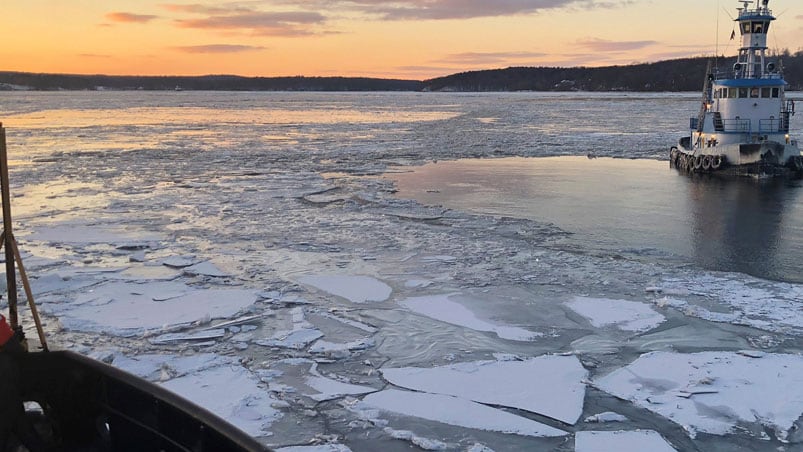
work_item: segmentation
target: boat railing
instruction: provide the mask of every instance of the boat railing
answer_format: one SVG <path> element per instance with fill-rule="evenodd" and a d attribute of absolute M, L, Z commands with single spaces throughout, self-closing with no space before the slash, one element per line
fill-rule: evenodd
<path fill-rule="evenodd" d="M 749 133 L 751 130 L 751 119 L 723 119 L 722 122 L 723 128 L 725 132 L 730 132 Z"/>
<path fill-rule="evenodd" d="M 788 122 L 781 119 L 777 119 L 774 118 L 770 119 L 763 119 L 759 121 L 759 133 L 773 133 L 788 132 Z"/>
<path fill-rule="evenodd" d="M 740 10 L 739 14 L 739 18 L 761 16 L 772 16 L 772 10 L 767 7 L 759 7 L 752 9 L 747 9 L 747 8 Z"/>

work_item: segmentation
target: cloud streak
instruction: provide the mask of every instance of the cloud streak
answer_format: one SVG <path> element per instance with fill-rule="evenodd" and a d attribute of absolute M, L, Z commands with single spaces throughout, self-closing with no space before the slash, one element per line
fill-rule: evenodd
<path fill-rule="evenodd" d="M 146 23 L 151 21 L 157 18 L 159 16 L 151 15 L 137 14 L 125 12 L 110 12 L 105 15 L 106 19 L 107 19 L 113 22 L 124 23 Z"/>
<path fill-rule="evenodd" d="M 237 53 L 261 50 L 265 48 L 257 46 L 241 45 L 219 44 L 212 44 L 210 45 L 184 46 L 171 47 L 173 49 L 183 53 L 198 54 L 222 54 Z"/>
<path fill-rule="evenodd" d="M 324 15 L 318 12 L 306 11 L 290 11 L 266 12 L 237 7 L 232 8 L 216 7 L 209 7 L 201 5 L 163 5 L 167 10 L 173 12 L 201 15 L 201 17 L 176 19 L 174 23 L 180 28 L 212 30 L 224 32 L 231 32 L 265 36 L 304 36 L 316 34 L 316 28 L 324 24 L 327 19 Z"/>
<path fill-rule="evenodd" d="M 443 20 L 506 16 L 537 13 L 543 11 L 569 7 L 577 7 L 583 9 L 610 8 L 628 4 L 633 0 L 493 0 L 400 0 L 392 2 L 381 0 L 342 0 L 334 3 L 340 7 L 365 14 L 377 16 L 384 20 Z M 318 8 L 333 8 L 333 1 L 319 0 L 314 2 Z M 287 3 L 311 6 L 309 1 L 293 1 Z"/>
<path fill-rule="evenodd" d="M 546 53 L 532 52 L 468 52 L 449 55 L 439 62 L 450 64 L 471 65 L 508 64 L 514 61 L 529 60 L 533 60 L 545 57 Z"/>
<path fill-rule="evenodd" d="M 589 38 L 578 41 L 577 45 L 596 52 L 622 52 L 642 49 L 653 45 L 660 44 L 656 41 L 647 40 L 641 41 L 612 41 L 594 38 Z"/>

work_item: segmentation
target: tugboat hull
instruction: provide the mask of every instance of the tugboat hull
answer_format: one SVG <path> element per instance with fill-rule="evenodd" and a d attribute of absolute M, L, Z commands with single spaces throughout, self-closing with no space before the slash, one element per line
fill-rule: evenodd
<path fill-rule="evenodd" d="M 712 146 L 704 149 L 693 150 L 689 148 L 689 137 L 684 137 L 670 151 L 670 166 L 686 173 L 715 173 L 723 175 L 748 176 L 758 177 L 763 176 L 780 176 L 803 177 L 803 158 L 797 146 L 771 141 L 767 141 L 759 143 L 742 143 Z"/>

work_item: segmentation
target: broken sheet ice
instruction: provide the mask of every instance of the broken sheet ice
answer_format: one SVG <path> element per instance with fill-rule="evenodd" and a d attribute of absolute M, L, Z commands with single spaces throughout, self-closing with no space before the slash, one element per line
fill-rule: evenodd
<path fill-rule="evenodd" d="M 317 401 L 325 401 L 348 396 L 362 395 L 377 391 L 373 387 L 358 385 L 338 380 L 336 375 L 324 376 L 317 369 L 318 364 L 313 361 L 306 359 L 290 358 L 273 363 L 271 367 L 270 386 L 274 392 L 289 392 L 298 393 Z"/>
<path fill-rule="evenodd" d="M 225 336 L 225 329 L 208 329 L 203 331 L 192 333 L 167 333 L 154 337 L 149 340 L 150 343 L 156 345 L 163 345 L 182 342 L 190 342 L 205 341 L 219 339 Z"/>
<path fill-rule="evenodd" d="M 133 230 L 117 225 L 108 225 L 104 226 L 90 225 L 84 223 L 66 224 L 39 227 L 33 232 L 26 236 L 26 240 L 65 244 L 81 246 L 97 244 L 109 244 L 120 249 L 139 249 L 149 247 L 153 244 L 163 240 L 163 236 L 150 232 L 139 230 Z"/>
<path fill-rule="evenodd" d="M 544 334 L 530 331 L 519 327 L 495 324 L 489 321 L 478 318 L 476 314 L 461 304 L 452 299 L 455 294 L 449 295 L 435 295 L 410 298 L 400 301 L 401 305 L 415 312 L 440 321 L 482 332 L 492 332 L 503 339 L 518 341 L 530 341 Z"/>
<path fill-rule="evenodd" d="M 118 355 L 113 362 L 114 366 L 161 384 L 168 389 L 216 414 L 252 436 L 265 436 L 271 433 L 266 429 L 282 414 L 271 405 L 276 402 L 262 387 L 258 378 L 232 358 L 209 354 L 200 354 L 188 356 L 151 354 L 126 357 Z"/>
<path fill-rule="evenodd" d="M 647 304 L 632 301 L 582 297 L 576 297 L 571 301 L 565 303 L 568 307 L 588 320 L 594 327 L 601 328 L 612 326 L 624 331 L 637 332 L 647 331 L 656 327 L 665 321 L 665 317 L 654 310 Z"/>
<path fill-rule="evenodd" d="M 235 366 L 222 366 L 169 380 L 161 384 L 166 388 L 204 407 L 252 436 L 265 436 L 271 434 L 267 429 L 273 421 L 280 417 L 280 412 L 271 406 L 273 400 L 258 384 L 258 379 L 244 368 Z"/>
<path fill-rule="evenodd" d="M 432 368 L 393 368 L 381 369 L 383 377 L 394 385 L 414 390 L 454 396 L 485 404 L 515 408 L 539 414 L 573 425 L 582 413 L 585 394 L 584 380 L 588 375 L 577 357 L 547 355 L 523 361 L 492 361 L 470 362 Z"/>
<path fill-rule="evenodd" d="M 344 445 L 338 444 L 326 444 L 322 445 L 300 446 L 292 446 L 284 447 L 276 449 L 276 452 L 352 452 L 351 449 Z"/>
<path fill-rule="evenodd" d="M 772 429 L 780 439 L 784 440 L 803 411 L 803 355 L 768 354 L 755 358 L 732 352 L 705 352 L 690 354 L 663 352 L 653 352 L 643 355 L 631 364 L 597 380 L 596 385 L 604 391 L 668 418 L 684 427 L 693 438 L 699 432 L 722 435 L 733 431 L 738 425 L 757 424 Z"/>
<path fill-rule="evenodd" d="M 386 301 L 390 296 L 392 292 L 392 288 L 383 282 L 368 276 L 334 275 L 313 275 L 302 277 L 298 279 L 300 283 L 311 286 L 328 293 L 334 295 L 344 298 L 354 303 L 379 302 Z"/>
<path fill-rule="evenodd" d="M 697 272 L 687 276 L 668 278 L 661 283 L 659 288 L 664 297 L 655 301 L 657 305 L 673 307 L 688 316 L 692 316 L 715 322 L 738 324 L 786 334 L 803 335 L 803 310 L 799 309 L 800 301 L 803 297 L 803 285 L 770 281 L 752 277 L 741 273 L 720 273 L 714 274 Z M 703 296 L 706 301 L 706 305 L 699 304 L 694 300 L 694 296 Z"/>
<path fill-rule="evenodd" d="M 313 342 L 324 336 L 323 333 L 316 329 L 303 328 L 287 332 L 278 332 L 270 339 L 254 341 L 256 344 L 261 346 L 285 348 L 299 350 L 303 349 Z"/>
<path fill-rule="evenodd" d="M 409 430 L 396 430 L 386 426 L 383 430 L 386 434 L 395 439 L 408 441 L 419 448 L 428 451 L 437 451 L 455 449 L 444 442 L 428 438 L 422 437 Z"/>
<path fill-rule="evenodd" d="M 613 412 L 603 412 L 588 417 L 584 419 L 584 422 L 589 423 L 598 423 L 621 422 L 627 422 L 628 418 L 620 414 Z"/>
<path fill-rule="evenodd" d="M 553 437 L 567 435 L 564 431 L 516 415 L 467 400 L 445 395 L 420 393 L 390 389 L 366 396 L 355 408 L 359 410 L 377 409 L 388 412 L 425 419 L 455 426 L 491 431 L 538 437 Z"/>
<path fill-rule="evenodd" d="M 369 349 L 375 345 L 374 339 L 370 338 L 365 338 L 345 343 L 334 343 L 321 340 L 316 342 L 308 351 L 313 354 L 323 355 L 331 359 L 342 359 L 351 356 L 353 352 Z"/>
<path fill-rule="evenodd" d="M 660 434 L 654 431 L 585 431 L 576 433 L 575 442 L 575 452 L 610 452 L 614 451 L 631 452 L 643 451 L 656 452 L 677 452 L 674 448 L 662 438 Z"/>
<path fill-rule="evenodd" d="M 193 256 L 172 256 L 162 260 L 162 265 L 172 268 L 182 268 L 189 267 L 198 263 L 199 263 L 199 259 L 198 259 Z"/>
<path fill-rule="evenodd" d="M 64 328 L 75 331 L 105 333 L 121 336 L 132 336 L 162 329 L 168 329 L 216 318 L 230 318 L 253 305 L 256 301 L 256 295 L 252 291 L 240 289 L 214 289 L 198 290 L 177 282 L 158 282 L 146 284 L 138 284 L 130 282 L 107 282 L 80 294 L 73 302 L 52 303 L 42 304 L 42 311 L 58 317 Z"/>
<path fill-rule="evenodd" d="M 232 276 L 225 272 L 211 262 L 203 262 L 183 268 L 184 274 L 189 275 L 198 276 L 221 277 L 227 277 Z"/>

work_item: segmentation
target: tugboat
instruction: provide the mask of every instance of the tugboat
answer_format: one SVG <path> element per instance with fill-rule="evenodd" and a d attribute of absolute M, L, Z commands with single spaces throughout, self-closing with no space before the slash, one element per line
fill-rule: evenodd
<path fill-rule="evenodd" d="M 680 171 L 691 173 L 719 173 L 757 177 L 778 175 L 803 176 L 803 157 L 797 140 L 790 138 L 790 120 L 795 112 L 794 101 L 785 99 L 786 84 L 780 63 L 769 59 L 767 55 L 767 36 L 771 23 L 776 19 L 769 8 L 769 0 L 761 0 L 761 5 L 751 6 L 754 1 L 742 0 L 737 20 L 742 41 L 738 56 L 732 71 L 725 73 L 714 72 L 709 64 L 704 85 L 702 104 L 698 116 L 690 118 L 690 133 L 680 139 L 670 152 L 670 165 Z"/>

